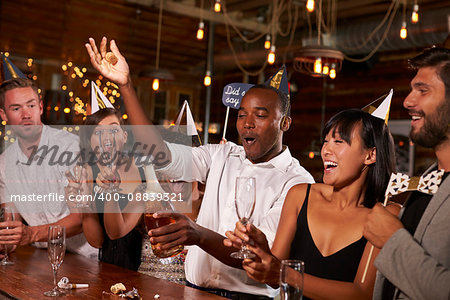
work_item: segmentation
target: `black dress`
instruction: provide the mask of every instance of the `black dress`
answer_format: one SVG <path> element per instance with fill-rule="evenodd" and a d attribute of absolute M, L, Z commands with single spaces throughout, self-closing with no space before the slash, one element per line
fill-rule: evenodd
<path fill-rule="evenodd" d="M 312 238 L 307 221 L 307 209 L 310 190 L 311 185 L 308 185 L 306 196 L 303 204 L 297 219 L 297 227 L 295 235 L 291 245 L 290 256 L 291 259 L 298 259 L 304 261 L 305 265 L 305 273 L 326 279 L 349 282 L 353 282 L 367 241 L 364 237 L 356 241 L 335 253 L 328 256 L 323 256 L 316 246 Z"/>
<path fill-rule="evenodd" d="M 112 241 L 107 235 L 104 224 L 104 217 L 103 213 L 104 209 L 104 202 L 96 196 L 96 205 L 99 221 L 103 229 L 104 239 L 101 250 L 99 248 L 99 259 L 100 261 L 116 265 L 132 270 L 137 271 L 141 262 L 141 251 L 143 235 L 140 231 L 135 228 L 126 235 L 121 238 Z M 99 167 L 95 164 L 91 165 L 94 181 L 94 189 L 97 184 L 95 180 L 99 172 Z M 127 197 L 121 197 L 119 201 L 119 206 L 122 211 L 127 204 Z M 142 182 L 145 182 L 145 175 L 143 169 L 139 168 Z"/>

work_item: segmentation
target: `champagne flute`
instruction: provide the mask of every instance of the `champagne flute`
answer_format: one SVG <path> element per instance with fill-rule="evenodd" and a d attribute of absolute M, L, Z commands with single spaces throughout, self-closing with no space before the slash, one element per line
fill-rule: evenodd
<path fill-rule="evenodd" d="M 48 256 L 52 267 L 54 283 L 54 288 L 51 290 L 43 293 L 45 296 L 54 297 L 60 296 L 65 294 L 57 287 L 57 272 L 64 259 L 66 247 L 65 238 L 65 226 L 55 225 L 53 226 L 49 226 L 48 233 Z"/>
<path fill-rule="evenodd" d="M 256 181 L 254 177 L 236 177 L 235 196 L 235 205 L 237 214 L 240 221 L 243 225 L 250 223 L 250 219 L 253 213 L 255 207 L 256 199 Z M 242 245 L 240 251 L 231 253 L 232 258 L 240 259 L 251 258 L 255 257 L 255 254 L 254 254 L 248 250 L 244 241 L 242 241 Z"/>
<path fill-rule="evenodd" d="M 0 221 L 4 222 L 9 221 L 14 221 L 15 219 L 14 213 L 15 213 L 13 207 L 5 206 L 0 209 Z M 8 248 L 11 246 L 7 244 L 4 244 L 4 258 L 0 261 L 0 265 L 11 265 L 15 263 L 9 260 L 8 259 Z M 6 229 L 11 229 L 7 227 L 6 227 Z"/>

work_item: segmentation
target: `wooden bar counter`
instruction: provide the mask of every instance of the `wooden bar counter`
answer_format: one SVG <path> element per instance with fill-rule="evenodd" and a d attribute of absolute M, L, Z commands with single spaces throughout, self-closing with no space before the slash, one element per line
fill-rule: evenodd
<path fill-rule="evenodd" d="M 65 296 L 54 298 L 87 299 L 128 299 L 112 295 L 103 295 L 103 291 L 110 292 L 111 285 L 122 282 L 129 292 L 133 287 L 137 288 L 142 299 L 154 299 L 157 293 L 160 300 L 170 299 L 219 300 L 224 298 L 191 288 L 173 283 L 109 264 L 100 262 L 67 252 L 58 272 L 58 282 L 62 276 L 68 277 L 71 283 L 88 283 L 90 288 L 75 289 L 69 290 Z M 54 297 L 44 297 L 43 292 L 53 289 L 53 277 L 46 249 L 39 249 L 29 246 L 24 246 L 11 253 L 10 258 L 15 264 L 6 266 L 0 266 L 0 299 L 51 299 Z"/>

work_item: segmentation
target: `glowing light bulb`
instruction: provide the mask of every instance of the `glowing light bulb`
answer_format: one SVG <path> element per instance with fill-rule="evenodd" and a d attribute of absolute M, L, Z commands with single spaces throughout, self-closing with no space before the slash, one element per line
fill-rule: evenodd
<path fill-rule="evenodd" d="M 323 73 L 322 72 L 322 61 L 320 57 L 316 58 L 316 59 L 314 63 L 314 73 L 319 74 Z"/>
<path fill-rule="evenodd" d="M 267 60 L 269 64 L 273 64 L 274 63 L 276 58 L 275 53 L 275 49 L 276 49 L 274 45 L 272 45 L 270 49 L 270 52 L 269 52 Z"/>
<path fill-rule="evenodd" d="M 333 66 L 329 73 L 329 75 L 331 79 L 335 79 L 336 77 L 336 71 Z"/>
<path fill-rule="evenodd" d="M 314 152 L 312 151 L 310 151 L 308 155 L 310 159 L 313 159 L 315 156 Z"/>
<path fill-rule="evenodd" d="M 204 23 L 205 22 L 201 21 L 198 28 L 196 37 L 198 40 L 202 40 L 204 36 Z"/>
<path fill-rule="evenodd" d="M 207 71 L 205 76 L 204 79 L 204 85 L 206 86 L 210 86 L 211 84 L 211 72 L 209 71 Z"/>
<path fill-rule="evenodd" d="M 127 114 L 123 114 L 122 117 L 124 120 L 128 119 L 128 115 Z"/>
<path fill-rule="evenodd" d="M 314 0 L 308 0 L 306 4 L 306 8 L 309 13 L 310 11 L 310 13 L 314 11 L 315 5 Z"/>
<path fill-rule="evenodd" d="M 329 66 L 328 65 L 324 65 L 322 70 L 322 74 L 327 75 L 329 74 Z"/>
<path fill-rule="evenodd" d="M 71 110 L 69 109 L 71 108 L 66 107 L 65 109 L 64 107 L 64 113 L 68 114 L 68 112 L 69 114 Z"/>
<path fill-rule="evenodd" d="M 265 50 L 266 49 L 270 49 L 271 45 L 271 38 L 269 34 L 268 35 L 267 33 L 266 38 L 264 45 Z"/>
<path fill-rule="evenodd" d="M 155 91 L 157 91 L 159 88 L 159 80 L 158 78 L 154 78 L 152 85 L 152 89 Z"/>
<path fill-rule="evenodd" d="M 216 12 L 217 13 L 221 11 L 221 2 L 220 0 L 216 0 L 214 6 L 214 12 Z"/>
<path fill-rule="evenodd" d="M 407 33 L 406 22 L 402 22 L 402 26 L 400 31 L 400 35 L 401 39 L 406 39 L 407 35 Z"/>
<path fill-rule="evenodd" d="M 419 8 L 418 4 L 414 4 L 413 9 L 413 11 L 411 17 L 411 22 L 413 23 L 417 23 L 419 21 L 419 17 L 418 12 Z"/>

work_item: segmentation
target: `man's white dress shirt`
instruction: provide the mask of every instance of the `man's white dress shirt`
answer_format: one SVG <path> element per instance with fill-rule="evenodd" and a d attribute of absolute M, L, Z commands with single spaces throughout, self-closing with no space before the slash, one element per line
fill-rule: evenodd
<path fill-rule="evenodd" d="M 38 148 L 47 147 L 48 153 L 44 156 L 42 151 L 38 151 L 31 160 L 23 153 L 17 141 L 10 145 L 0 156 L 0 193 L 1 202 L 11 202 L 11 195 L 19 195 L 22 200 L 26 196 L 36 195 L 29 201 L 13 201 L 17 211 L 29 226 L 35 226 L 54 223 L 70 214 L 67 204 L 61 196 L 64 196 L 64 187 L 68 182 L 65 176 L 65 172 L 70 169 L 71 165 L 64 162 L 74 161 L 74 157 L 79 151 L 79 142 L 78 137 L 68 132 L 43 125 L 41 136 Z M 88 244 L 83 233 L 66 239 L 67 250 L 92 258 L 98 258 L 98 250 Z M 46 243 L 41 242 L 34 244 L 39 247 L 46 247 Z M 47 197 L 44 202 L 44 195 Z M 72 155 L 71 160 L 68 155 Z"/>
<path fill-rule="evenodd" d="M 168 166 L 157 170 L 173 180 L 206 182 L 205 192 L 197 220 L 198 224 L 225 236 L 226 230 L 233 230 L 238 219 L 234 203 L 235 185 L 236 177 L 247 176 L 256 178 L 256 204 L 252 219 L 252 223 L 266 234 L 268 240 L 271 246 L 274 240 L 285 196 L 292 186 L 302 183 L 313 183 L 315 179 L 299 163 L 297 159 L 293 158 L 287 148 L 277 156 L 267 162 L 255 164 L 246 159 L 244 148 L 228 141 L 225 145 L 211 144 L 195 148 L 174 144 L 167 144 L 171 152 L 172 161 Z M 185 264 L 186 277 L 189 282 L 199 286 L 268 296 L 272 297 L 276 296 L 276 291 L 270 287 L 250 279 L 243 270 L 227 266 L 196 246 L 189 248 Z"/>

